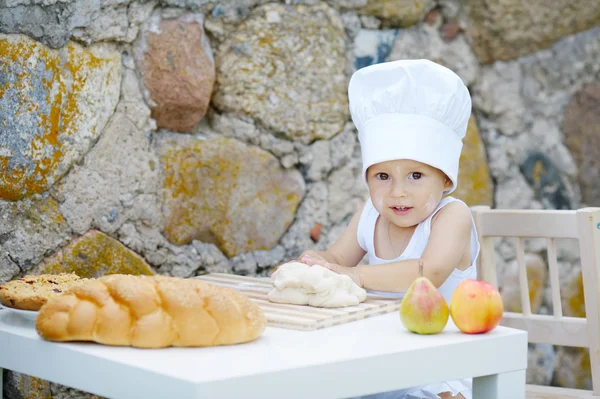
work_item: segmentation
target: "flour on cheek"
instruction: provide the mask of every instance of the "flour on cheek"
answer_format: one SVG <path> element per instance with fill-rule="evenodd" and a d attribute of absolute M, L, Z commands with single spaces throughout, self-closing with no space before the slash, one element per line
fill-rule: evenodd
<path fill-rule="evenodd" d="M 375 197 L 373 200 L 373 201 L 375 207 L 379 212 L 383 211 L 384 204 L 383 199 L 383 198 L 379 196 L 375 196 Z"/>
<path fill-rule="evenodd" d="M 433 196 L 433 193 L 431 193 L 426 203 L 425 207 L 428 214 L 430 214 L 436 209 L 437 203 L 435 202 L 437 202 Z"/>

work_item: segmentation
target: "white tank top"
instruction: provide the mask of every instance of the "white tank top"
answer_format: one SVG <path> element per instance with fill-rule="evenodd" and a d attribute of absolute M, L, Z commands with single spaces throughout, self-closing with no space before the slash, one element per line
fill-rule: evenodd
<path fill-rule="evenodd" d="M 357 235 L 357 239 L 360 246 L 363 250 L 367 252 L 369 265 L 381 264 L 394 262 L 411 259 L 417 259 L 421 257 L 428 242 L 431 230 L 431 221 L 434 215 L 443 207 L 449 203 L 455 201 L 464 202 L 452 197 L 446 197 L 440 201 L 439 205 L 431 215 L 417 226 L 404 252 L 397 258 L 389 260 L 378 258 L 375 253 L 374 240 L 375 225 L 379 215 L 378 211 L 374 207 L 370 198 L 367 200 L 359 221 Z M 480 248 L 477 233 L 473 219 L 472 220 L 471 242 L 470 246 L 472 263 L 470 267 L 464 270 L 455 269 L 446 280 L 439 288 L 440 292 L 449 304 L 453 292 L 460 282 L 466 279 L 477 279 L 476 262 Z M 374 294 L 403 298 L 404 293 L 392 292 L 367 291 Z"/>

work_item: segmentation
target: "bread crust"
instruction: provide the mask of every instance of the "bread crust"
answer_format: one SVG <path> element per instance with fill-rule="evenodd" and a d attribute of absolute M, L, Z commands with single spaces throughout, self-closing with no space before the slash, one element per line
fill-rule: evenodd
<path fill-rule="evenodd" d="M 0 286 L 0 303 L 5 306 L 17 309 L 37 311 L 46 303 L 49 298 L 56 296 L 70 289 L 72 286 L 85 280 L 73 273 L 63 273 L 59 274 L 28 275 L 18 279 L 10 281 Z"/>
<path fill-rule="evenodd" d="M 189 347 L 224 345 L 243 343 L 256 339 L 266 328 L 266 319 L 262 310 L 245 295 L 232 289 L 216 286 L 199 280 L 160 276 L 109 275 L 80 284 L 61 295 L 50 299 L 41 309 L 36 321 L 36 330 L 42 338 L 54 341 L 93 341 L 101 344 L 145 348 L 161 348 L 170 346 Z"/>

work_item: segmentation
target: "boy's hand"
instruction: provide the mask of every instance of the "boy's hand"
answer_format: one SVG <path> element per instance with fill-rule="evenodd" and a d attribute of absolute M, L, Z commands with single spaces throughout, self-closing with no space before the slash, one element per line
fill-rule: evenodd
<path fill-rule="evenodd" d="M 354 267 L 349 267 L 336 264 L 328 262 L 325 262 L 322 266 L 326 268 L 339 274 L 343 274 L 349 276 L 359 287 L 363 287 L 359 272 L 358 273 L 358 268 Z"/>
<path fill-rule="evenodd" d="M 316 264 L 319 265 L 323 266 L 327 261 L 326 259 L 314 251 L 310 250 L 308 250 L 303 253 L 302 253 L 298 259 L 301 262 L 311 266 Z"/>

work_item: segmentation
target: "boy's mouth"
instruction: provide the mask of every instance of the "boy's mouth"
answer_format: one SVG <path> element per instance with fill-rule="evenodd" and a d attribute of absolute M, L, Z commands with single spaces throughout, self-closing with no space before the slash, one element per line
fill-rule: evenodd
<path fill-rule="evenodd" d="M 412 209 L 412 207 L 402 207 L 398 206 L 400 207 L 391 207 L 392 210 L 397 214 L 404 214 L 408 212 L 408 211 Z"/>

